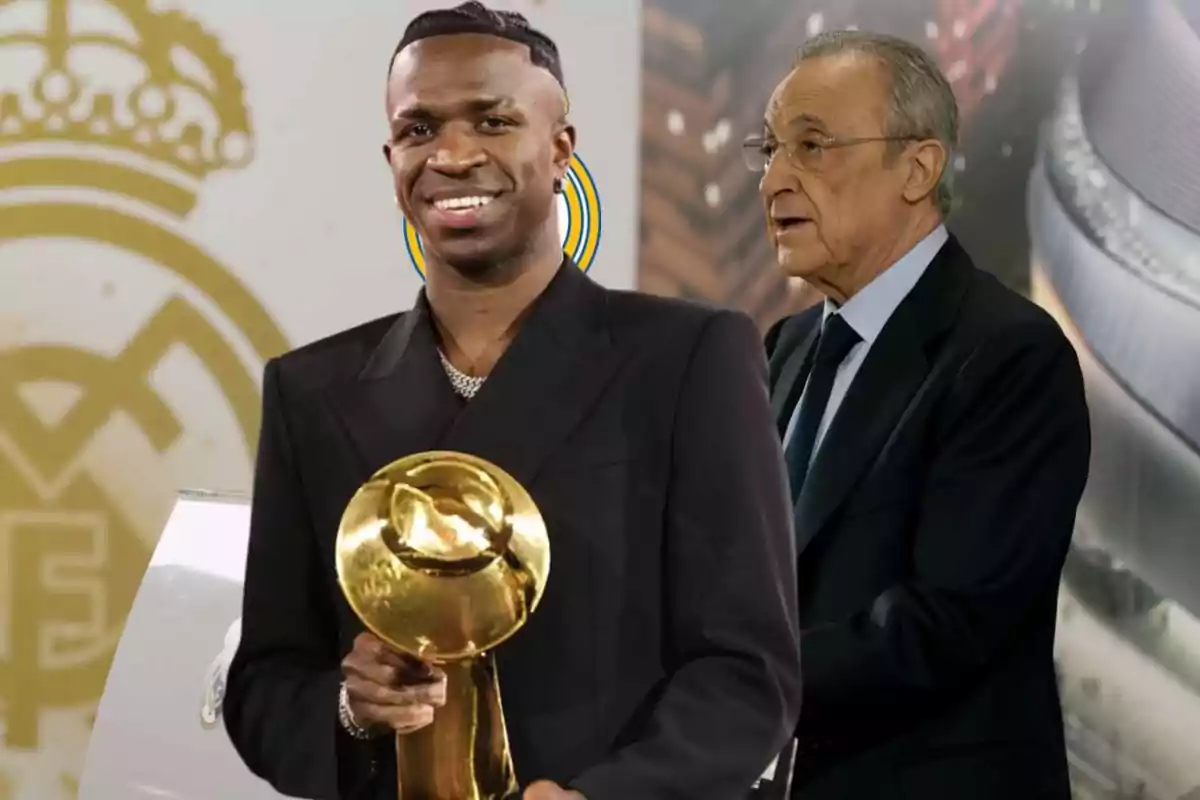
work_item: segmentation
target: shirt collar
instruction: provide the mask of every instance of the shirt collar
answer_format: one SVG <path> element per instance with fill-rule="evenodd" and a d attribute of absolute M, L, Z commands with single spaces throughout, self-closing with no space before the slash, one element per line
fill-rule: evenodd
<path fill-rule="evenodd" d="M 869 345 L 876 339 L 896 309 L 920 279 L 929 265 L 948 239 L 948 233 L 944 225 L 940 225 L 891 266 L 883 271 L 839 308 L 830 299 L 825 301 L 822 320 L 834 313 L 839 313 L 855 332 Z"/>

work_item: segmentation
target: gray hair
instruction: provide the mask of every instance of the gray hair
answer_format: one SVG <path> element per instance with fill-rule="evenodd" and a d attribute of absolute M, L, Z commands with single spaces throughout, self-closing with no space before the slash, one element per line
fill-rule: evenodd
<path fill-rule="evenodd" d="M 958 144 L 959 124 L 958 106 L 950 84 L 931 55 L 917 45 L 898 37 L 866 31 L 840 30 L 823 33 L 809 39 L 797 52 L 796 63 L 814 58 L 845 53 L 858 54 L 876 60 L 886 71 L 890 84 L 890 109 L 885 134 L 889 136 L 935 139 L 945 147 L 948 155 L 947 163 L 936 189 L 935 200 L 943 216 L 947 216 L 954 207 L 952 158 Z"/>

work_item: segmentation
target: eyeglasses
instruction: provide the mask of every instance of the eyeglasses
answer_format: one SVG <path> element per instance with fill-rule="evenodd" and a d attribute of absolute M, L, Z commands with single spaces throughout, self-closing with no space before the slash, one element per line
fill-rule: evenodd
<path fill-rule="evenodd" d="M 844 137 L 821 137 L 810 134 L 796 142 L 787 144 L 759 135 L 748 136 L 743 143 L 743 158 L 748 169 L 756 173 L 765 172 L 778 152 L 782 150 L 791 163 L 800 169 L 811 172 L 819 171 L 826 151 L 871 142 L 885 142 L 918 141 L 919 137 L 909 136 Z"/>

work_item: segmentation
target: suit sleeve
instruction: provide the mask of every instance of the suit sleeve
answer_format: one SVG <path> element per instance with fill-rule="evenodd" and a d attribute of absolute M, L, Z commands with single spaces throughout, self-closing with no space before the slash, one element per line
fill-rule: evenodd
<path fill-rule="evenodd" d="M 351 786 L 362 782 L 370 772 L 370 756 L 365 746 L 342 733 L 337 720 L 337 699 L 341 681 L 337 629 L 328 589 L 321 577 L 325 562 L 318 551 L 289 436 L 277 360 L 271 360 L 264 369 L 262 419 L 256 462 L 249 542 L 243 592 L 242 637 L 229 671 L 223 713 L 230 740 L 248 768 L 283 794 L 320 800 L 348 800 L 356 794 Z"/>
<path fill-rule="evenodd" d="M 1090 431 L 1081 373 L 1075 352 L 1053 322 L 1012 330 L 978 349 L 961 369 L 945 409 L 945 424 L 926 478 L 915 528 L 912 579 L 888 588 L 867 607 L 842 622 L 804 631 L 805 707 L 798 736 L 810 728 L 850 744 L 866 731 L 906 723 L 972 683 L 1025 625 L 1031 613 L 1053 607 L 1079 501 L 1089 472 Z"/>
<path fill-rule="evenodd" d="M 741 313 L 719 312 L 704 326 L 684 375 L 672 436 L 672 466 L 667 499 L 664 570 L 668 647 L 674 658 L 673 668 L 642 737 L 572 783 L 590 800 L 662 799 L 721 800 L 743 797 L 791 737 L 800 709 L 800 671 L 794 539 L 782 455 L 768 401 L 763 346 L 755 325 Z"/>

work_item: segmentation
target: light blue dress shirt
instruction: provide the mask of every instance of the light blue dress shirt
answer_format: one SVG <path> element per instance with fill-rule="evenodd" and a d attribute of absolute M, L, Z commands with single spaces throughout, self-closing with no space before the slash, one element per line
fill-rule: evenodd
<path fill-rule="evenodd" d="M 948 231 L 940 225 L 900 259 L 881 273 L 840 307 L 827 299 L 824 304 L 822 323 L 832 314 L 840 314 L 862 340 L 850 350 L 837 371 L 826 410 L 819 426 L 812 453 L 814 457 L 852 382 L 873 344 L 896 309 L 917 283 L 948 238 Z M 807 390 L 807 386 L 795 408 L 785 432 L 784 447 L 790 443 Z"/>

